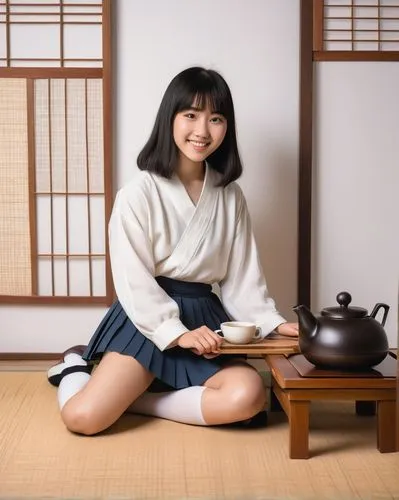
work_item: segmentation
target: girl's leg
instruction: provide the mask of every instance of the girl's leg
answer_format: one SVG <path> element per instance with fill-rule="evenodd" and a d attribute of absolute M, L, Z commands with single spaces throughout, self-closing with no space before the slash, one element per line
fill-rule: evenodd
<path fill-rule="evenodd" d="M 207 380 L 203 386 L 195 386 L 184 389 L 161 393 L 153 393 L 145 392 L 128 408 L 129 412 L 155 416 L 184 423 L 195 425 L 217 425 L 247 420 L 261 411 L 266 401 L 266 392 L 261 378 L 255 370 L 245 363 L 241 363 L 223 368 L 216 374 Z"/>
<path fill-rule="evenodd" d="M 214 425 L 230 423 L 241 421 L 249 419 L 258 413 L 264 408 L 267 398 L 266 390 L 262 379 L 255 369 L 245 363 L 240 363 L 227 366 L 223 368 L 204 383 L 206 389 L 203 393 L 202 398 L 202 411 L 204 419 L 208 425 Z"/>
<path fill-rule="evenodd" d="M 202 394 L 205 389 L 203 386 L 193 386 L 183 389 L 157 393 L 145 392 L 128 408 L 128 412 L 154 416 L 182 423 L 194 425 L 207 425 L 203 417 L 202 410 Z"/>
<path fill-rule="evenodd" d="M 126 410 L 132 402 L 144 392 L 153 380 L 154 376 L 132 357 L 114 352 L 109 352 L 104 355 L 95 371 L 81 390 L 67 400 L 61 411 L 62 420 L 70 431 L 87 435 L 92 435 L 104 430 L 113 424 Z M 78 374 L 73 373 L 68 375 L 60 382 L 60 391 L 63 383 L 67 383 L 67 378 Z"/>

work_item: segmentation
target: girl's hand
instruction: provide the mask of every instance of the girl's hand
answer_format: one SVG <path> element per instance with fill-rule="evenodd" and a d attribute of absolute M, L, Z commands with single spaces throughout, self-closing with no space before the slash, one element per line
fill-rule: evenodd
<path fill-rule="evenodd" d="M 203 357 L 207 359 L 213 359 L 219 356 L 221 354 L 219 353 L 215 354 L 204 354 Z"/>
<path fill-rule="evenodd" d="M 200 328 L 186 332 L 177 339 L 177 345 L 185 349 L 191 349 L 194 353 L 199 355 L 210 354 L 219 354 L 220 352 L 219 348 L 223 341 L 223 339 L 216 333 L 205 326 L 201 326 Z"/>
<path fill-rule="evenodd" d="M 298 323 L 291 323 L 285 322 L 287 323 L 283 323 L 276 328 L 277 333 L 288 337 L 298 337 L 299 333 L 299 327 Z"/>

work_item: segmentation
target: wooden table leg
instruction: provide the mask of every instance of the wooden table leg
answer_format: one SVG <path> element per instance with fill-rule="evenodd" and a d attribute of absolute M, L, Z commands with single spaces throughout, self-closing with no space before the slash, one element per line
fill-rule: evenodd
<path fill-rule="evenodd" d="M 378 449 L 381 453 L 396 452 L 396 424 L 395 420 L 396 412 L 396 406 L 395 401 L 377 401 L 377 418 L 378 422 L 377 433 L 377 445 Z"/>
<path fill-rule="evenodd" d="M 293 459 L 305 459 L 309 458 L 309 417 L 310 401 L 293 401 L 289 400 L 289 456 Z"/>

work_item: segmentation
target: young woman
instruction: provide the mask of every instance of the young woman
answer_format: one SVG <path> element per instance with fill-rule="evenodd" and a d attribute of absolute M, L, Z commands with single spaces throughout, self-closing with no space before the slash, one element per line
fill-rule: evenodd
<path fill-rule="evenodd" d="M 264 338 L 273 331 L 289 336 L 298 335 L 297 323 L 288 323 L 278 312 L 268 292 L 259 260 L 246 203 L 242 191 L 234 181 L 242 174 L 242 168 L 237 147 L 233 101 L 227 84 L 218 72 L 194 66 L 178 74 L 169 85 L 162 100 L 150 138 L 137 159 L 141 174 L 118 192 L 109 225 L 110 259 L 118 301 L 111 307 L 87 346 L 78 346 L 67 351 L 60 363 L 50 369 L 48 374 L 51 384 L 59 385 L 58 398 L 63 421 L 71 431 L 91 435 L 108 428 L 126 411 L 156 416 L 194 425 L 214 425 L 245 421 L 260 412 L 265 402 L 265 390 L 259 374 L 242 359 L 220 354 L 221 337 L 215 333 L 222 322 L 233 319 L 257 323 Z M 220 286 L 221 301 L 212 291 L 212 283 Z M 99 359 L 98 366 L 91 376 L 92 361 Z"/>

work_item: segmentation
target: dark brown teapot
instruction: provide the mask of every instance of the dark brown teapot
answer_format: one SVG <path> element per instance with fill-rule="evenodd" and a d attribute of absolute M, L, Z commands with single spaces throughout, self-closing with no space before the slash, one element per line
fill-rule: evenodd
<path fill-rule="evenodd" d="M 353 297 L 347 292 L 342 292 L 337 295 L 338 307 L 331 307 L 323 309 L 320 317 L 316 318 L 305 305 L 299 305 L 293 308 L 299 319 L 299 347 L 302 353 L 307 360 L 318 367 L 348 370 L 361 370 L 370 368 L 380 363 L 386 356 L 388 352 L 388 340 L 384 327 L 389 310 L 389 306 L 383 303 L 377 303 L 369 316 L 367 310 L 359 307 L 348 307 Z M 374 318 L 382 307 L 385 311 L 381 323 Z"/>

